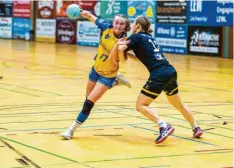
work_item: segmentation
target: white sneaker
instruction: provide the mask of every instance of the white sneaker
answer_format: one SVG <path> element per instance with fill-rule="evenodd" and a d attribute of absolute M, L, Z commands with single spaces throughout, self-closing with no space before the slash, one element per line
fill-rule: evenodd
<path fill-rule="evenodd" d="M 119 85 L 123 85 L 128 87 L 131 88 L 132 87 L 130 83 L 127 79 L 128 78 L 126 78 L 119 72 L 118 71 L 117 77 L 113 86 Z"/>
<path fill-rule="evenodd" d="M 72 138 L 74 131 L 73 131 L 68 128 L 67 130 L 62 133 L 61 132 L 61 136 L 65 139 L 69 140 L 72 139 Z"/>

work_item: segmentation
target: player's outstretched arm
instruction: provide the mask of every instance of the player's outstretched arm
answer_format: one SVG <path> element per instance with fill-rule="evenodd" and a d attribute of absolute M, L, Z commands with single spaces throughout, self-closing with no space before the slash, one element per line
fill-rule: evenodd
<path fill-rule="evenodd" d="M 114 46 L 113 49 L 112 49 L 110 54 L 109 55 L 108 59 L 112 60 L 115 61 L 113 60 L 118 60 L 122 62 L 125 62 L 127 60 L 127 56 L 126 56 L 125 52 L 118 49 L 119 48 L 119 44 L 128 44 L 129 42 L 130 41 L 125 41 L 125 38 L 122 38 L 121 40 L 120 38 Z"/>
<path fill-rule="evenodd" d="M 108 57 L 108 59 L 114 62 L 116 62 L 114 61 L 118 59 L 118 44 L 115 44 L 112 50 L 111 51 L 111 52 Z"/>
<path fill-rule="evenodd" d="M 85 10 L 81 10 L 81 16 L 82 16 L 92 22 L 95 23 L 95 22 L 97 18 L 97 17 L 90 13 L 89 11 Z"/>
<path fill-rule="evenodd" d="M 118 50 L 122 52 L 123 52 L 128 48 L 127 44 L 131 41 L 128 40 L 126 41 L 119 41 L 117 42 L 118 46 Z M 125 51 L 125 55 L 128 59 L 128 57 L 136 61 L 139 61 L 139 59 L 132 53 L 127 52 L 127 54 Z"/>
<path fill-rule="evenodd" d="M 119 41 L 117 42 L 118 46 L 118 50 L 123 52 L 124 51 L 128 48 L 127 45 L 129 42 L 130 41 Z"/>

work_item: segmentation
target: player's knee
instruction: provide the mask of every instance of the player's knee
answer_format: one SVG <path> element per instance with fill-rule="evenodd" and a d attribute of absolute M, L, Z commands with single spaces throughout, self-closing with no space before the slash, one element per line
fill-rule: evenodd
<path fill-rule="evenodd" d="M 87 99 L 86 99 L 83 106 L 82 113 L 86 115 L 89 115 L 94 105 L 95 104 L 91 101 Z"/>
<path fill-rule="evenodd" d="M 137 102 L 135 106 L 137 111 L 141 112 L 142 106 L 141 104 Z"/>

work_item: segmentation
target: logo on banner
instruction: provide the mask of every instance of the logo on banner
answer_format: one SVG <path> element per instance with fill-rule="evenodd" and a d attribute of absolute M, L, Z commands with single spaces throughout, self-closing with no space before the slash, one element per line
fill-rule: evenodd
<path fill-rule="evenodd" d="M 45 18 L 49 18 L 53 15 L 52 14 L 54 7 L 54 3 L 56 2 L 52 1 L 39 1 L 38 4 L 39 13 L 41 17 Z"/>
<path fill-rule="evenodd" d="M 175 27 L 167 28 L 166 28 L 161 27 L 157 28 L 157 34 L 169 35 L 172 36 L 172 37 L 176 35 L 176 31 Z"/>
<path fill-rule="evenodd" d="M 70 21 L 62 21 L 58 23 L 57 32 L 57 34 L 59 42 L 63 43 L 67 43 L 70 44 L 75 43 L 76 39 L 76 27 L 73 25 L 74 23 Z"/>
<path fill-rule="evenodd" d="M 203 46 L 219 46 L 220 37 L 219 34 L 213 34 L 210 32 L 203 32 L 199 33 L 199 30 L 196 30 L 191 37 L 191 40 L 190 45 Z"/>
<path fill-rule="evenodd" d="M 170 35 L 173 36 L 175 36 L 176 32 L 175 28 L 173 27 L 171 27 L 170 31 Z"/>
<path fill-rule="evenodd" d="M 113 12 L 113 7 L 115 3 L 115 0 L 110 0 L 108 4 L 108 8 L 106 12 L 106 14 L 112 14 Z"/>
<path fill-rule="evenodd" d="M 132 6 L 128 8 L 128 15 L 130 16 L 134 16 L 136 13 L 136 8 L 133 6 Z"/>
<path fill-rule="evenodd" d="M 153 11 L 152 6 L 149 6 L 146 11 L 146 16 L 149 17 L 153 17 Z"/>
<path fill-rule="evenodd" d="M 160 34 L 164 34 L 169 35 L 170 34 L 170 30 L 168 29 L 162 28 L 164 27 L 160 27 L 158 28 L 157 29 L 157 33 Z"/>
<path fill-rule="evenodd" d="M 45 9 L 40 11 L 40 15 L 44 18 L 50 17 L 52 13 L 51 11 L 46 8 L 43 8 Z"/>
<path fill-rule="evenodd" d="M 221 51 L 222 38 L 221 27 L 205 27 L 200 26 L 196 27 L 189 27 L 189 38 L 188 43 L 189 53 L 194 54 L 204 54 L 214 56 L 219 56 L 221 52 Z"/>
<path fill-rule="evenodd" d="M 203 0 L 190 0 L 190 11 L 193 12 L 202 12 L 202 8 Z"/>

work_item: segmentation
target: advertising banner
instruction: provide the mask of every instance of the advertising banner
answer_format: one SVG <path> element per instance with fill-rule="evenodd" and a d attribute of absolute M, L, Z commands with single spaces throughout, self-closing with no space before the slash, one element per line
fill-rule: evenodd
<path fill-rule="evenodd" d="M 81 7 L 83 10 L 87 10 L 89 11 L 94 15 L 99 17 L 100 16 L 101 6 L 101 2 L 98 0 L 79 0 L 78 3 Z"/>
<path fill-rule="evenodd" d="M 8 17 L 4 18 L 0 18 L 0 38 L 12 38 L 12 18 L 7 18 Z"/>
<path fill-rule="evenodd" d="M 56 40 L 58 43 L 69 44 L 76 44 L 76 28 L 77 24 L 76 21 L 68 19 L 60 19 L 62 20 L 57 20 L 57 24 L 55 25 L 57 25 Z"/>
<path fill-rule="evenodd" d="M 233 26 L 233 19 L 234 5 L 234 1 L 232 0 L 217 0 L 217 5 L 216 12 L 217 10 L 216 19 L 217 27 L 218 25 L 221 26 Z"/>
<path fill-rule="evenodd" d="M 30 9 L 31 1 L 29 0 L 14 0 L 13 3 L 13 16 L 16 17 L 30 18 Z"/>
<path fill-rule="evenodd" d="M 37 1 L 37 18 L 52 19 L 56 18 L 55 17 L 56 11 L 56 1 L 52 0 L 44 0 L 42 1 Z"/>
<path fill-rule="evenodd" d="M 115 0 L 102 0 L 101 3 L 101 18 L 109 20 L 112 20 L 116 14 L 123 14 L 127 16 L 127 1 Z"/>
<path fill-rule="evenodd" d="M 175 24 L 186 24 L 187 15 L 186 11 L 187 9 L 187 1 L 184 1 L 179 0 L 175 1 L 157 1 L 157 8 L 156 21 L 157 23 L 168 24 L 166 23 Z"/>
<path fill-rule="evenodd" d="M 83 21 L 81 22 L 77 22 L 77 44 L 83 46 L 98 46 L 100 39 L 100 35 L 101 31 L 100 30 L 94 23 L 87 21 Z"/>
<path fill-rule="evenodd" d="M 162 52 L 172 53 L 179 54 L 186 54 L 187 52 L 187 26 L 185 25 L 171 25 L 167 24 L 163 25 L 161 24 L 157 24 L 156 27 L 156 42 L 160 47 Z"/>
<path fill-rule="evenodd" d="M 15 39 L 19 39 L 30 40 L 30 28 L 31 22 L 30 24 L 30 19 L 26 18 L 13 18 L 13 27 L 12 31 L 13 33 L 13 38 Z"/>
<path fill-rule="evenodd" d="M 0 0 L 0 17 L 12 17 L 12 1 L 10 0 Z"/>
<path fill-rule="evenodd" d="M 234 10 L 233 6 L 234 1 L 232 0 L 215 0 L 211 1 L 203 0 L 191 0 L 189 1 L 188 2 L 188 24 L 191 25 L 195 25 L 214 26 L 233 26 L 233 14 Z"/>
<path fill-rule="evenodd" d="M 155 23 L 156 8 L 155 4 L 156 6 L 155 0 L 147 0 L 139 1 L 132 0 L 128 1 L 128 17 L 130 21 L 134 21 L 134 20 L 137 16 L 142 15 L 148 17 L 150 19 L 151 23 Z"/>
<path fill-rule="evenodd" d="M 37 19 L 36 22 L 36 41 L 49 42 L 50 42 L 54 43 L 56 38 L 55 39 L 56 31 L 56 20 L 54 19 Z"/>
<path fill-rule="evenodd" d="M 213 27 L 193 26 L 189 26 L 188 31 L 188 53 L 191 54 L 200 55 L 219 56 L 221 55 L 222 35 L 222 28 L 220 27 Z"/>

